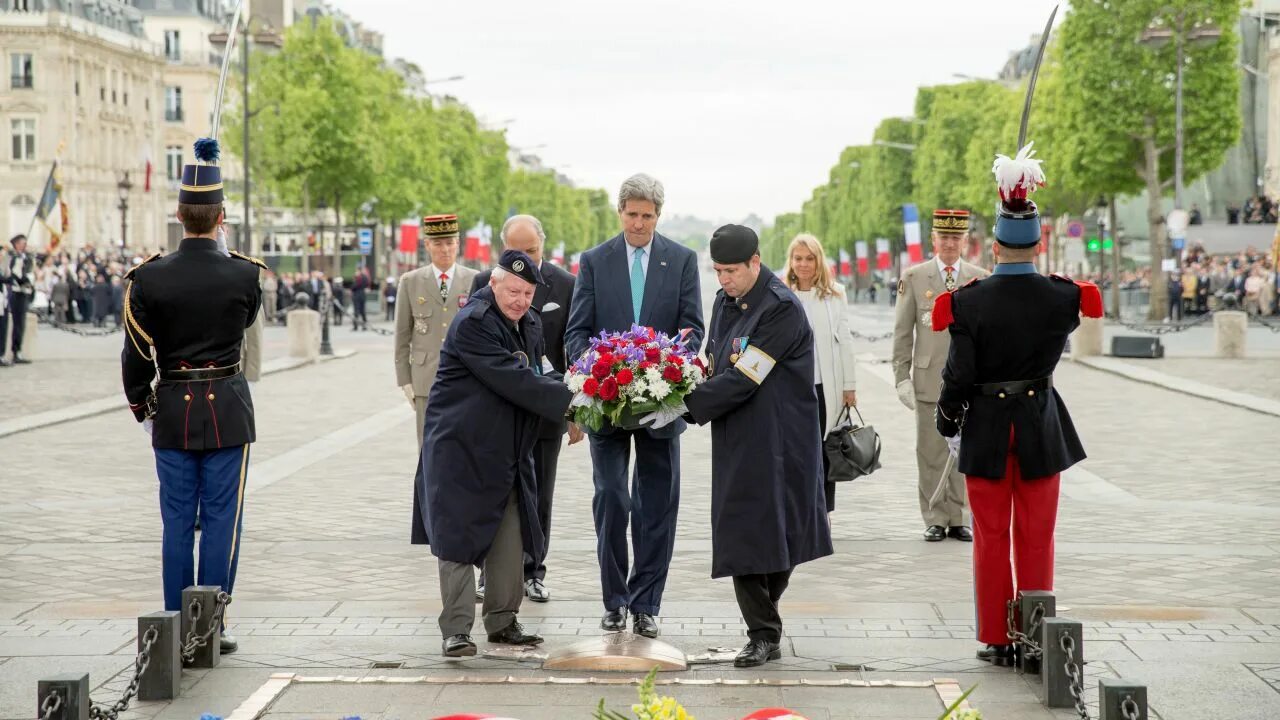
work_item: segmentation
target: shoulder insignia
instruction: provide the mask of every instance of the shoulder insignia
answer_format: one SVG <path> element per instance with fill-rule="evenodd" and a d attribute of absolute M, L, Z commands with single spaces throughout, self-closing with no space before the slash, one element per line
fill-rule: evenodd
<path fill-rule="evenodd" d="M 257 258 L 245 255 L 234 250 L 230 250 L 229 253 L 233 257 L 253 263 L 264 269 L 269 269 L 269 267 L 261 260 Z"/>
<path fill-rule="evenodd" d="M 964 289 L 976 284 L 980 282 L 984 278 L 977 277 L 973 278 L 958 289 Z"/>
<path fill-rule="evenodd" d="M 124 276 L 124 279 L 131 280 L 134 273 L 138 268 L 162 256 L 162 253 L 157 252 L 148 257 L 139 264 L 134 266 L 127 271 Z"/>
<path fill-rule="evenodd" d="M 932 329 L 936 332 L 947 330 L 954 320 L 952 304 L 953 291 L 943 293 L 936 298 L 933 305 L 931 318 L 932 322 Z"/>
<path fill-rule="evenodd" d="M 1058 273 L 1051 273 L 1049 276 L 1050 278 L 1058 281 L 1067 283 L 1076 284 L 1076 281 L 1069 277 L 1065 275 Z"/>
<path fill-rule="evenodd" d="M 780 301 L 787 302 L 791 302 L 794 300 L 794 296 L 788 288 L 779 280 L 770 284 L 770 288 L 774 294 Z"/>
<path fill-rule="evenodd" d="M 1085 281 L 1073 281 L 1080 291 L 1080 311 L 1085 317 L 1094 318 L 1102 318 L 1104 314 L 1104 306 L 1101 292 L 1096 284 Z"/>

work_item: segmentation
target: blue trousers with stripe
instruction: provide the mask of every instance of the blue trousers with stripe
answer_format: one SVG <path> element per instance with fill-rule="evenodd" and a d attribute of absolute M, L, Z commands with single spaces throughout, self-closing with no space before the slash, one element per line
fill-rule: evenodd
<path fill-rule="evenodd" d="M 187 587 L 198 584 L 219 586 L 228 593 L 232 593 L 237 567 L 249 449 L 248 444 L 215 450 L 193 451 L 154 448 L 160 487 L 159 492 L 160 507 L 163 523 L 162 568 L 165 610 L 181 610 L 181 592 Z M 198 511 L 202 531 L 199 552 L 198 573 L 194 559 L 194 526 Z"/>

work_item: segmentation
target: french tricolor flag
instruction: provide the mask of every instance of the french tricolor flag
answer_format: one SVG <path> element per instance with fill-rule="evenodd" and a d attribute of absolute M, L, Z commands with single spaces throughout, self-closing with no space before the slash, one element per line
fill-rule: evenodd
<path fill-rule="evenodd" d="M 903 204 L 904 235 L 906 242 L 906 250 L 911 263 L 917 263 L 922 262 L 924 258 L 921 242 L 921 229 L 918 209 L 915 204 Z"/>
<path fill-rule="evenodd" d="M 892 262 L 890 252 L 890 244 L 888 239 L 882 238 L 876 239 L 877 261 L 877 269 L 882 270 L 890 269 Z"/>
<path fill-rule="evenodd" d="M 855 252 L 857 263 L 857 269 L 859 274 L 866 274 L 869 270 L 868 253 L 868 249 L 866 241 L 859 241 L 855 242 Z"/>
<path fill-rule="evenodd" d="M 839 260 L 839 274 L 842 276 L 846 276 L 851 275 L 850 257 L 848 253 L 844 248 L 840 248 L 838 252 Z"/>

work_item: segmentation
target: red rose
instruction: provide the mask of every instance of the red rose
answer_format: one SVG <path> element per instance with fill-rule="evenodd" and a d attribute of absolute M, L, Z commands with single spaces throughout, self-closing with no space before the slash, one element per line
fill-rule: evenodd
<path fill-rule="evenodd" d="M 682 373 L 680 369 L 673 365 L 666 365 L 663 369 L 662 376 L 664 380 L 673 383 L 679 383 L 682 379 Z"/>
<path fill-rule="evenodd" d="M 603 380 L 610 375 L 612 367 L 611 368 L 612 363 L 600 362 L 596 362 L 592 368 L 591 373 L 594 378 L 598 380 Z"/>
<path fill-rule="evenodd" d="M 611 367 L 615 360 L 614 356 L 610 353 L 606 352 L 601 352 L 598 357 L 597 363 L 602 363 L 606 365 Z"/>
<path fill-rule="evenodd" d="M 607 401 L 617 400 L 619 394 L 617 381 L 612 377 L 606 377 L 600 385 L 599 390 L 599 395 L 602 400 Z"/>
<path fill-rule="evenodd" d="M 637 366 L 640 371 L 644 371 L 654 366 L 654 363 L 646 361 L 641 361 Z"/>
<path fill-rule="evenodd" d="M 647 348 L 645 351 L 645 359 L 651 362 L 659 362 L 661 359 L 661 351 L 657 348 Z"/>
<path fill-rule="evenodd" d="M 706 368 L 705 364 L 700 357 L 695 357 L 693 362 L 697 367 L 705 372 Z"/>
<path fill-rule="evenodd" d="M 647 338 L 636 338 L 632 340 L 633 346 L 637 347 L 641 347 L 647 342 Z"/>
<path fill-rule="evenodd" d="M 682 366 L 683 360 L 679 355 L 675 353 L 668 354 L 667 361 L 670 363 L 678 367 Z"/>
<path fill-rule="evenodd" d="M 623 368 L 617 372 L 615 378 L 618 385 L 623 386 L 630 384 L 634 379 L 632 370 L 628 368 Z"/>
<path fill-rule="evenodd" d="M 589 378 L 585 380 L 582 390 L 585 395 L 589 397 L 596 397 L 598 391 L 599 385 L 598 381 L 594 378 Z"/>

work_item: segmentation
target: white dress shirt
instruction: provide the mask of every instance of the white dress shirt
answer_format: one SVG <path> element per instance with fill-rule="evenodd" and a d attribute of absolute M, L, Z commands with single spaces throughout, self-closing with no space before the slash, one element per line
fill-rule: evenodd
<path fill-rule="evenodd" d="M 945 281 L 946 275 L 946 267 L 951 267 L 953 271 L 953 275 L 958 283 L 959 278 L 960 262 L 958 258 L 953 264 L 948 265 L 937 255 L 935 255 L 935 259 L 940 277 Z"/>
<path fill-rule="evenodd" d="M 456 264 L 446 270 L 442 270 L 432 264 L 432 268 L 435 281 L 435 287 L 439 288 L 441 281 L 441 274 L 447 275 L 445 280 L 446 294 L 451 290 L 453 280 L 455 276 Z"/>

